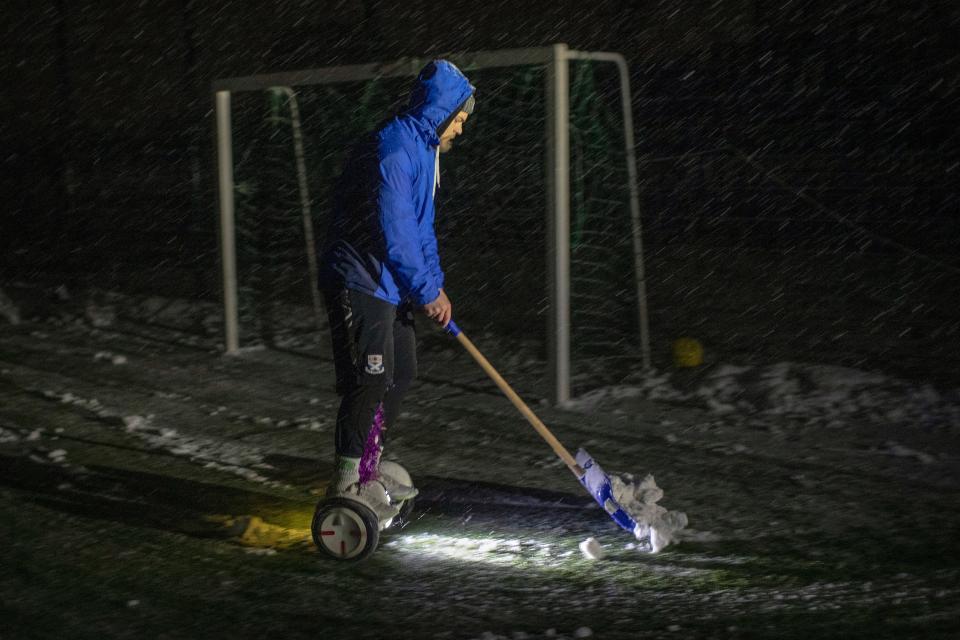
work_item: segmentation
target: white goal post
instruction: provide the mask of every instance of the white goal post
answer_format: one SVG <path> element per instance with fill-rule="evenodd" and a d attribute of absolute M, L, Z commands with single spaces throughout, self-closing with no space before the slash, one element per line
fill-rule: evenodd
<path fill-rule="evenodd" d="M 451 60 L 469 75 L 469 70 L 538 64 L 546 69 L 545 103 L 546 107 L 546 169 L 547 261 L 549 313 L 547 350 L 550 382 L 550 400 L 557 406 L 571 399 L 570 341 L 571 337 L 570 296 L 570 206 L 569 61 L 588 60 L 617 64 L 619 73 L 630 211 L 641 356 L 644 370 L 651 367 L 641 222 L 629 75 L 625 59 L 618 53 L 575 51 L 562 44 L 547 47 L 450 54 L 440 56 Z M 239 321 L 234 194 L 235 190 L 231 106 L 231 95 L 236 92 L 288 89 L 299 86 L 370 80 L 393 77 L 414 77 L 430 58 L 404 58 L 394 62 L 330 67 L 216 80 L 212 83 L 216 117 L 215 133 L 218 170 L 218 206 L 223 293 L 225 353 L 239 353 Z"/>

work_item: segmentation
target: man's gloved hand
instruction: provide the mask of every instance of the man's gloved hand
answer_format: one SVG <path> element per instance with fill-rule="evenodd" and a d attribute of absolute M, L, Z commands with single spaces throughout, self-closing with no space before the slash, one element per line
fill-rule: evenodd
<path fill-rule="evenodd" d="M 423 305 L 422 310 L 428 317 L 435 321 L 443 327 L 446 327 L 452 317 L 452 306 L 443 289 L 440 289 L 438 297 L 430 303 Z"/>

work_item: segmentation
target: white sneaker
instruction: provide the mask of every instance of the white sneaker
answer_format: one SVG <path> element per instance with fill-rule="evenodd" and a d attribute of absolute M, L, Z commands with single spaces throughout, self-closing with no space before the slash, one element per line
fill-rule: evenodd
<path fill-rule="evenodd" d="M 411 499 L 418 495 L 419 491 L 417 488 L 403 483 L 396 478 L 380 469 L 378 472 L 378 479 L 383 485 L 392 502 L 397 503 Z"/>
<path fill-rule="evenodd" d="M 383 484 L 375 479 L 365 484 L 358 483 L 351 485 L 343 495 L 358 500 L 370 508 L 377 516 L 381 523 L 385 522 L 397 516 L 401 510 L 399 504 L 391 504 L 389 496 Z"/>

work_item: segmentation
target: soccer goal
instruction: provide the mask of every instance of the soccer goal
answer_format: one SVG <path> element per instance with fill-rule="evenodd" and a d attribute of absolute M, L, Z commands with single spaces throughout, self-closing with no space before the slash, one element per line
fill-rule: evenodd
<path fill-rule="evenodd" d="M 549 398 L 558 405 L 598 380 L 609 383 L 650 367 L 643 252 L 629 80 L 625 59 L 617 53 L 575 51 L 557 43 L 549 47 L 443 55 L 462 69 L 477 88 L 477 109 L 453 152 L 442 156 L 437 221 L 441 257 L 458 320 L 470 334 L 489 334 L 513 354 L 530 353 L 546 362 Z M 327 227 L 332 190 L 349 144 L 404 105 L 413 78 L 428 60 L 406 58 L 391 63 L 342 66 L 217 80 L 213 84 L 216 113 L 220 231 L 226 353 L 277 335 L 296 313 L 292 309 L 320 311 L 314 281 L 316 250 Z"/>

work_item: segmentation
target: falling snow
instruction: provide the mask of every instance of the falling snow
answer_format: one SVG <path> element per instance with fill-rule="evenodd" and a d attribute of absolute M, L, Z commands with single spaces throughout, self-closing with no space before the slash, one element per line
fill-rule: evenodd
<path fill-rule="evenodd" d="M 379 637 L 449 639 L 958 636 L 957 488 L 960 481 L 960 243 L 957 183 L 958 9 L 956 3 L 754 3 L 600 2 L 535 6 L 352 2 L 182 2 L 16 3 L 4 9 L 3 214 L 0 221 L 0 505 L 4 535 L 0 596 L 14 628 L 30 637 Z M 590 447 L 646 528 L 635 536 L 616 528 L 487 379 L 441 333 L 420 327 L 420 376 L 387 449 L 411 469 L 422 491 L 413 521 L 385 534 L 375 555 L 360 566 L 330 565 L 315 552 L 308 529 L 316 494 L 329 476 L 336 411 L 324 323 L 310 308 L 289 104 L 270 92 L 234 92 L 232 103 L 241 349 L 223 358 L 212 79 L 472 51 L 543 47 L 558 42 L 577 50 L 623 52 L 631 85 L 640 229 L 632 218 L 617 69 L 612 65 L 570 62 L 570 298 L 573 401 L 551 408 L 546 364 L 549 297 L 544 68 L 465 66 L 478 88 L 477 110 L 459 148 L 446 159 L 436 230 L 458 322 L 565 443 Z M 298 86 L 313 224 L 323 230 L 343 147 L 391 110 L 409 80 L 378 73 L 371 82 Z M 675 367 L 670 345 L 682 337 L 704 347 L 699 366 Z"/>

